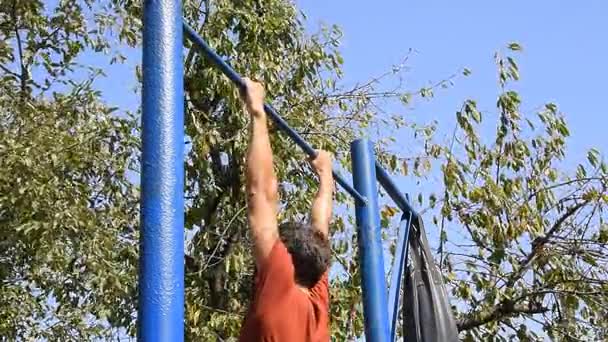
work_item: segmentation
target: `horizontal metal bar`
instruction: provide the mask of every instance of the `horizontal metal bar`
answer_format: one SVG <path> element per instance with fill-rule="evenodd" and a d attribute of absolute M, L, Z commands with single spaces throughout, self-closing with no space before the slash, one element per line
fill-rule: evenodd
<path fill-rule="evenodd" d="M 377 160 L 375 164 L 376 169 L 376 173 L 377 179 L 388 194 L 393 200 L 396 204 L 403 212 L 405 214 L 411 213 L 413 222 L 416 222 L 418 219 L 418 213 L 413 209 L 404 195 L 399 189 L 393 181 L 390 176 L 387 172 Z"/>
<path fill-rule="evenodd" d="M 245 84 L 241 76 L 226 62 L 204 41 L 196 31 L 184 22 L 183 27 L 187 38 L 208 58 L 209 58 L 216 67 L 240 88 L 244 88 Z M 316 156 L 316 150 L 295 131 L 288 124 L 277 112 L 271 105 L 265 103 L 264 108 L 266 112 L 279 128 L 285 133 L 299 146 L 303 149 L 306 154 L 312 157 Z M 343 189 L 357 200 L 366 203 L 365 198 L 350 185 L 337 171 L 333 170 L 334 179 Z"/>
<path fill-rule="evenodd" d="M 224 74 L 240 88 L 244 88 L 245 84 L 241 76 L 227 63 L 205 42 L 195 30 L 186 23 L 186 19 L 183 19 L 183 24 L 184 32 L 187 38 L 199 48 L 205 55 L 208 58 L 213 62 L 215 66 L 221 70 L 223 74 Z"/>

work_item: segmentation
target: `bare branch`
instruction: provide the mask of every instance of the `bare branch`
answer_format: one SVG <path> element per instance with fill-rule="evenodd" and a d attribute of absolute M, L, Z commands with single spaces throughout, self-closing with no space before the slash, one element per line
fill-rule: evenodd
<path fill-rule="evenodd" d="M 531 200 L 541 192 L 550 190 L 575 183 L 584 182 L 588 183 L 588 182 L 597 180 L 600 181 L 604 180 L 600 177 L 587 177 L 585 178 L 579 178 L 551 185 L 535 191 L 529 195 L 527 200 L 529 201 Z"/>
<path fill-rule="evenodd" d="M 12 71 L 4 66 L 5 65 L 0 64 L 0 69 L 1 69 L 8 74 L 9 74 L 18 78 L 20 78 L 20 75 Z"/>
<path fill-rule="evenodd" d="M 539 253 L 552 237 L 561 227 L 563 223 L 580 209 L 590 202 L 588 201 L 584 201 L 568 209 L 553 225 L 545 234 L 544 236 L 535 238 L 531 244 L 532 247 L 530 252 L 520 263 L 518 270 L 514 272 L 505 285 L 508 288 L 513 286 L 523 275 L 529 268 L 536 259 Z"/>
<path fill-rule="evenodd" d="M 24 97 L 26 93 L 27 87 L 28 73 L 27 68 L 24 62 L 24 55 L 21 36 L 20 36 L 17 18 L 16 0 L 14 0 L 13 3 L 12 13 L 14 25 L 14 32 L 16 36 L 17 48 L 19 57 L 19 61 L 21 72 L 19 76 L 21 84 L 21 96 Z"/>
<path fill-rule="evenodd" d="M 540 303 L 528 302 L 530 303 L 515 303 L 512 301 L 505 301 L 493 310 L 487 313 L 479 312 L 475 312 L 460 320 L 457 325 L 459 331 L 469 330 L 494 321 L 523 314 L 529 315 L 540 314 L 550 311 L 551 310 Z"/>

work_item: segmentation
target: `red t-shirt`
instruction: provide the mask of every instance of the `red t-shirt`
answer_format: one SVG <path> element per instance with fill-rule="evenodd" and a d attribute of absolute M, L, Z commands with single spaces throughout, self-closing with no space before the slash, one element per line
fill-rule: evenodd
<path fill-rule="evenodd" d="M 269 342 L 329 342 L 329 305 L 328 276 L 327 271 L 315 286 L 311 288 L 309 295 L 296 286 L 294 275 L 294 268 L 291 256 L 282 242 L 277 239 L 267 259 L 258 271 L 255 282 L 254 298 L 241 330 L 240 342 L 256 342 L 260 341 Z"/>

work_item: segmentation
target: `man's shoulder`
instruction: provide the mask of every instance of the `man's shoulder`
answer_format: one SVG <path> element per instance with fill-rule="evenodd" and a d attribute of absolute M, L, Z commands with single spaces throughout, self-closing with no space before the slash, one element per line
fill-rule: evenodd
<path fill-rule="evenodd" d="M 261 281 L 257 286 L 265 286 L 264 278 L 281 278 L 279 279 L 274 279 L 275 281 L 279 280 L 288 281 L 293 278 L 294 271 L 291 256 L 283 243 L 280 239 L 276 239 L 268 255 L 259 263 L 259 267 L 256 271 L 258 276 Z M 268 284 L 272 286 L 272 283 Z"/>

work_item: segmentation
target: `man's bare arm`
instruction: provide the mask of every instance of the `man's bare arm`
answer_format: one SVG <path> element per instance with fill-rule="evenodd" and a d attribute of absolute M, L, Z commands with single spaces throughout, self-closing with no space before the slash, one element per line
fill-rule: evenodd
<path fill-rule="evenodd" d="M 250 126 L 250 138 L 247 156 L 246 177 L 246 187 L 248 198 L 248 220 L 254 239 L 255 257 L 257 266 L 260 267 L 270 252 L 278 236 L 277 213 L 278 202 L 277 181 L 273 166 L 273 156 L 268 134 L 267 119 L 263 106 L 264 102 L 264 90 L 261 84 L 245 79 L 247 87 L 243 95 L 247 110 L 251 117 Z"/>
<path fill-rule="evenodd" d="M 327 239 L 329 236 L 329 225 L 331 220 L 333 203 L 334 181 L 332 173 L 332 159 L 330 154 L 325 151 L 318 151 L 318 155 L 315 159 L 311 160 L 311 164 L 314 170 L 317 174 L 319 178 L 319 186 L 318 191 L 312 205 L 311 218 L 311 224 L 313 228 L 321 232 Z"/>

